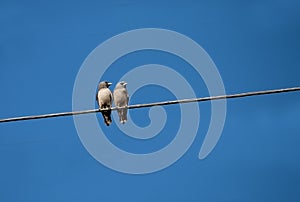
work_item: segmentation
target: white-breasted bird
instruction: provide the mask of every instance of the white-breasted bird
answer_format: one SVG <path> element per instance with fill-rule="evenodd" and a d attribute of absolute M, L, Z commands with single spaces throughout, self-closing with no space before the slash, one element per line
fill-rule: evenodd
<path fill-rule="evenodd" d="M 126 87 L 127 83 L 124 81 L 120 81 L 116 86 L 113 93 L 115 106 L 117 107 L 121 107 L 128 106 L 129 96 Z M 122 108 L 124 109 L 117 109 L 119 117 L 120 123 L 124 124 L 127 120 L 127 108 Z"/>
<path fill-rule="evenodd" d="M 112 121 L 111 118 L 111 110 L 113 98 L 111 91 L 109 90 L 109 86 L 113 83 L 110 83 L 106 81 L 101 81 L 98 86 L 98 90 L 96 98 L 97 101 L 100 109 L 109 109 L 101 112 L 104 119 L 105 124 L 108 126 L 110 125 Z"/>

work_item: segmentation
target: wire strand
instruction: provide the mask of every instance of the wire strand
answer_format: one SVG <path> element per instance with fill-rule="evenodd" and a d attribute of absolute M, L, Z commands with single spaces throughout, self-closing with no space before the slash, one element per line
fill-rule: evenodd
<path fill-rule="evenodd" d="M 223 95 L 207 97 L 197 98 L 187 99 L 168 101 L 159 102 L 142 104 L 138 104 L 121 107 L 112 107 L 111 110 L 115 110 L 125 108 L 130 109 L 134 109 L 148 107 L 167 105 L 178 104 L 188 103 L 195 102 L 200 102 L 212 100 L 228 99 L 235 98 L 246 97 L 260 95 L 262 95 L 280 93 L 298 91 L 300 91 L 300 87 L 292 87 L 294 88 L 289 88 L 279 89 L 269 90 L 250 92 L 235 94 L 227 95 Z M 108 109 L 93 109 L 89 110 L 86 110 L 70 112 L 65 112 L 48 114 L 38 115 L 27 116 L 8 118 L 4 119 L 0 119 L 0 123 L 7 122 L 20 121 L 38 119 L 50 118 L 64 116 L 68 116 L 85 114 L 101 112 L 101 111 L 105 111 Z"/>

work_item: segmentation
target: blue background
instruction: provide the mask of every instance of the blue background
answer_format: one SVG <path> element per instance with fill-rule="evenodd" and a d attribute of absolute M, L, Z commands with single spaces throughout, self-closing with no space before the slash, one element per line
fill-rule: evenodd
<path fill-rule="evenodd" d="M 0 5 L 0 118 L 68 111 L 72 110 L 72 93 L 74 81 L 82 63 L 89 53 L 102 42 L 117 34 L 133 29 L 151 27 L 169 29 L 179 32 L 193 39 L 205 49 L 217 65 L 228 94 L 250 91 L 299 86 L 300 64 L 300 4 L 295 1 L 181 1 L 114 1 L 110 3 L 103 1 L 15 1 L 1 0 Z M 199 131 L 195 140 L 188 152 L 176 163 L 164 170 L 146 175 L 130 175 L 116 172 L 105 167 L 91 157 L 79 140 L 72 117 L 65 117 L 0 124 L 0 201 L 181 201 L 300 201 L 300 195 L 300 104 L 300 92 L 228 100 L 227 118 L 221 138 L 213 152 L 204 160 L 199 160 L 197 156 L 210 120 L 210 103 L 198 103 L 201 110 L 201 120 Z M 158 63 L 172 67 L 183 74 L 191 83 L 198 97 L 207 96 L 207 91 L 201 79 L 196 76 L 191 68 L 181 68 L 179 59 L 167 54 L 154 53 L 150 52 L 131 54 L 126 61 L 119 60 L 105 73 L 105 77 L 114 83 L 127 71 L 139 65 L 150 63 Z M 114 144 L 135 152 L 150 152 L 163 147 L 171 140 L 179 120 L 178 115 L 168 117 L 166 129 L 157 138 L 146 142 L 130 140 L 117 131 L 109 136 Z M 171 92 L 156 86 L 146 86 L 132 96 L 131 103 L 142 103 L 175 99 Z M 151 121 L 146 117 L 148 109 L 130 111 L 134 121 L 141 126 L 147 126 Z M 167 106 L 166 111 L 172 113 L 177 113 L 180 106 Z M 99 124 L 104 127 L 101 117 L 99 115 Z M 146 97 L 150 92 L 157 96 Z M 116 130 L 115 122 L 110 129 Z"/>

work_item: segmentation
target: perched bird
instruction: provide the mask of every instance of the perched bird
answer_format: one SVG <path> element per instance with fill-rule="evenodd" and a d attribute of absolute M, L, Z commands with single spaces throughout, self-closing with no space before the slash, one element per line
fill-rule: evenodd
<path fill-rule="evenodd" d="M 112 84 L 106 81 L 101 81 L 98 86 L 98 90 L 96 98 L 97 101 L 100 109 L 109 109 L 101 112 L 103 116 L 105 124 L 108 126 L 110 125 L 112 121 L 111 118 L 111 111 L 110 109 L 112 105 L 112 101 L 113 99 L 112 94 L 108 87 Z"/>
<path fill-rule="evenodd" d="M 127 106 L 128 104 L 129 98 L 128 93 L 126 87 L 127 83 L 123 81 L 120 81 L 116 86 L 113 93 L 114 97 L 114 102 L 116 107 L 120 107 Z M 124 109 L 117 109 L 119 117 L 120 123 L 124 124 L 127 120 L 127 108 L 122 108 Z"/>

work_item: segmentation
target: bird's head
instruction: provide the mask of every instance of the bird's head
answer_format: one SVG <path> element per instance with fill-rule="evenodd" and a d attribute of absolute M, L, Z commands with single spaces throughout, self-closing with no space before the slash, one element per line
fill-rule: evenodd
<path fill-rule="evenodd" d="M 119 86 L 126 87 L 127 83 L 124 81 L 122 81 L 117 84 Z"/>
<path fill-rule="evenodd" d="M 103 81 L 99 83 L 98 88 L 98 89 L 107 88 L 111 85 L 113 84 L 107 81 Z"/>
<path fill-rule="evenodd" d="M 105 81 L 106 86 L 108 87 L 112 85 L 112 83 Z"/>

